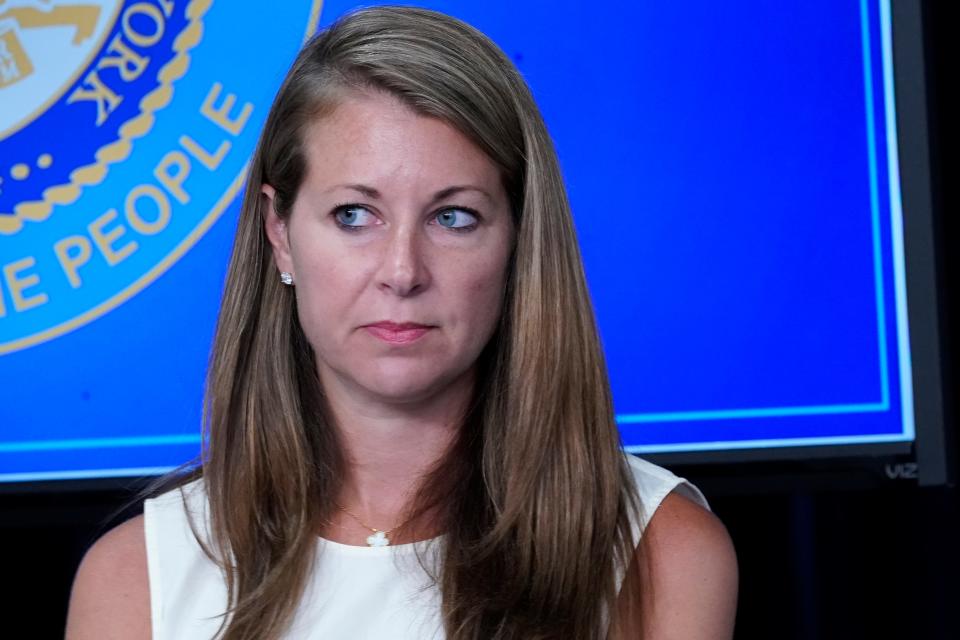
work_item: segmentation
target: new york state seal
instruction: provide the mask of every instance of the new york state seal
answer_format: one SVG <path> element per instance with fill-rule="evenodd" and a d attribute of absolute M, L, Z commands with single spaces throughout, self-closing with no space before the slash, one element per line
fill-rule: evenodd
<path fill-rule="evenodd" d="M 246 0 L 70 0 L 0 0 L 0 354 L 22 349 L 56 337 L 99 317 L 146 287 L 188 251 L 238 195 L 250 155 L 274 93 L 301 44 L 316 28 L 322 2 L 259 3 Z"/>

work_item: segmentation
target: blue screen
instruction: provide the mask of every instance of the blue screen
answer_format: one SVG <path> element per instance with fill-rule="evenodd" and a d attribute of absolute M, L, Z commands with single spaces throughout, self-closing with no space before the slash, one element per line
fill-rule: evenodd
<path fill-rule="evenodd" d="M 698 0 L 684 3 L 422 2 L 465 20 L 492 37 L 515 63 L 533 90 L 556 145 L 569 192 L 605 352 L 624 446 L 634 452 L 703 451 L 910 441 L 914 434 L 889 6 L 884 0 L 720 3 Z M 158 474 L 194 457 L 199 451 L 203 380 L 247 162 L 280 81 L 305 37 L 354 6 L 354 2 L 275 3 L 267 20 L 260 3 L 148 2 L 111 1 L 85 14 L 44 14 L 43 20 L 0 9 L 0 481 Z"/>

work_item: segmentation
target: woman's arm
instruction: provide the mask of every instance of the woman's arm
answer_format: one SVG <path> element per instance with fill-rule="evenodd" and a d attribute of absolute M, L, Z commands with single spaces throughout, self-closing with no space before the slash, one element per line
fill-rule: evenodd
<path fill-rule="evenodd" d="M 151 636 L 150 604 L 143 517 L 138 516 L 116 527 L 104 535 L 87 551 L 76 574 L 70 600 L 65 638 L 69 640 L 149 640 Z"/>
<path fill-rule="evenodd" d="M 624 639 L 663 640 L 730 640 L 733 635 L 737 598 L 738 573 L 735 551 L 729 535 L 720 520 L 710 512 L 674 491 L 665 498 L 647 526 L 641 553 L 635 559 L 626 576 L 619 606 L 624 626 L 615 637 Z M 627 587 L 636 585 L 638 580 L 641 586 L 640 609 L 626 599 L 637 592 Z"/>

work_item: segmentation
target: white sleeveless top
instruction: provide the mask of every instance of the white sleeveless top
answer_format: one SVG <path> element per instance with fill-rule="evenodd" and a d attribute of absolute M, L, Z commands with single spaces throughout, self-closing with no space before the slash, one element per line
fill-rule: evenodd
<path fill-rule="evenodd" d="M 315 569 L 286 638 L 290 640 L 336 639 L 365 640 L 442 640 L 444 636 L 440 614 L 440 593 L 418 563 L 415 552 L 419 546 L 427 560 L 438 558 L 439 538 L 408 544 L 380 547 L 351 546 L 319 538 Z M 144 521 L 148 567 L 153 640 L 208 640 L 214 637 L 226 607 L 226 586 L 220 569 L 204 554 L 191 529 L 185 508 L 189 510 L 199 534 L 209 540 L 202 480 L 197 480 L 178 490 L 174 490 L 144 502 Z M 635 540 L 667 494 L 675 489 L 708 509 L 707 501 L 695 486 L 660 467 L 635 457 L 627 455 L 642 504 L 641 522 L 633 524 Z"/>

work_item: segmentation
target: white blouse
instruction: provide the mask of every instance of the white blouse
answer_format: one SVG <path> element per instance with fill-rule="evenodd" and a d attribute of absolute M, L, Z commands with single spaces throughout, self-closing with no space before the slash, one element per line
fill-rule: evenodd
<path fill-rule="evenodd" d="M 408 544 L 379 547 L 351 546 L 319 538 L 314 571 L 286 638 L 290 640 L 348 639 L 353 640 L 439 640 L 444 638 L 440 613 L 440 593 L 419 564 L 415 552 L 419 548 L 427 562 L 437 562 L 440 538 Z M 209 640 L 214 636 L 226 607 L 226 585 L 220 570 L 204 553 L 190 528 L 186 509 L 191 513 L 198 532 L 208 540 L 206 504 L 202 478 L 183 487 L 183 498 L 177 489 L 145 501 L 144 510 L 153 640 Z M 692 484 L 662 468 L 633 456 L 627 456 L 642 504 L 641 520 L 633 525 L 636 540 L 664 498 L 675 489 L 703 506 L 709 508 L 701 492 Z"/>

